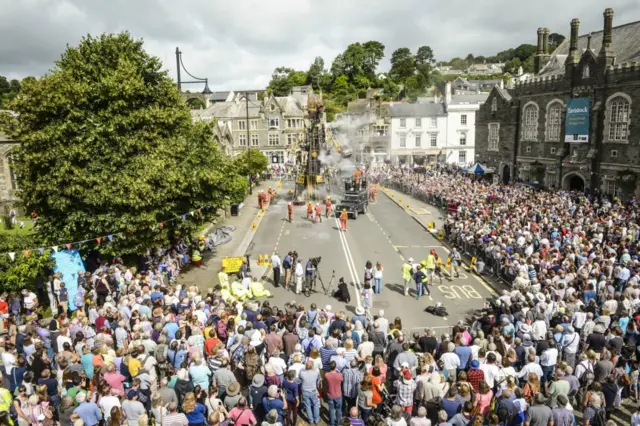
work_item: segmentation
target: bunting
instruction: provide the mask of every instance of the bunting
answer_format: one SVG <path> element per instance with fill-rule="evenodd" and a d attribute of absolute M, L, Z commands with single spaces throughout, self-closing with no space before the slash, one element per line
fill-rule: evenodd
<path fill-rule="evenodd" d="M 126 234 L 122 231 L 121 233 L 111 234 L 104 236 L 100 236 L 87 240 L 65 243 L 64 245 L 69 251 L 74 246 L 80 247 L 84 244 L 86 244 L 96 241 L 99 246 L 106 237 L 111 243 L 116 235 L 122 236 Z M 203 209 L 208 210 L 212 206 L 204 206 L 195 210 L 185 213 L 174 218 L 163 221 L 151 226 L 151 230 L 163 229 L 166 223 L 178 220 L 186 221 L 187 216 L 195 217 L 196 213 L 201 214 Z M 41 255 L 45 255 L 46 249 L 51 249 L 57 253 L 60 247 L 59 245 L 54 245 L 56 246 L 42 247 L 27 250 L 23 250 L 22 253 L 24 257 L 30 257 L 31 253 L 36 250 Z M 15 261 L 16 252 L 9 252 L 5 253 L 0 253 L 1 256 L 5 254 L 10 257 L 11 261 Z M 135 231 L 128 231 L 129 236 L 134 236 Z"/>

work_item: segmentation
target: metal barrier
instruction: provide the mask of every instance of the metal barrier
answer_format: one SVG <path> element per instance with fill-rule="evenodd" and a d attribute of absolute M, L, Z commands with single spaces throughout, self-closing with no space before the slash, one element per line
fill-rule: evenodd
<path fill-rule="evenodd" d="M 459 248 L 461 254 L 478 259 L 482 259 L 486 266 L 486 272 L 482 275 L 499 279 L 508 285 L 512 284 L 515 277 L 511 272 L 509 266 L 504 259 L 498 259 L 489 255 L 485 251 L 486 246 L 480 241 L 476 241 L 474 237 L 451 228 L 447 223 L 443 227 L 445 234 L 445 242 L 452 246 Z M 387 182 L 387 187 L 403 193 L 442 210 L 446 210 L 442 214 L 448 214 L 450 205 L 449 201 L 445 198 L 440 196 L 427 194 L 412 184 L 407 184 L 399 182 Z M 523 254 L 521 249 L 516 249 L 516 253 L 522 256 Z"/>

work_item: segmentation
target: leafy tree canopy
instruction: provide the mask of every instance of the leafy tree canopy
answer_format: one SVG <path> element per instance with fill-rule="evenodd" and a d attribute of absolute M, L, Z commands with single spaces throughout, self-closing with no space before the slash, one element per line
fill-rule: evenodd
<path fill-rule="evenodd" d="M 4 290 L 17 290 L 27 287 L 31 287 L 34 281 L 45 269 L 53 267 L 53 259 L 50 257 L 51 251 L 46 249 L 43 255 L 38 252 L 31 252 L 25 255 L 24 251 L 33 249 L 38 243 L 36 239 L 32 236 L 0 235 L 0 253 L 15 252 L 15 257 L 13 261 L 8 255 L 0 256 L 0 282 L 2 282 Z"/>
<path fill-rule="evenodd" d="M 242 176 L 247 176 L 250 174 L 255 175 L 263 172 L 267 170 L 269 162 L 267 157 L 260 151 L 256 149 L 251 149 L 242 152 L 234 158 L 234 169 Z"/>
<path fill-rule="evenodd" d="M 6 129 L 12 138 L 23 143 L 16 153 L 14 164 L 19 180 L 19 195 L 27 210 L 38 212 L 37 246 L 56 245 L 118 233 L 126 235 L 95 246 L 100 252 L 112 254 L 139 254 L 151 247 L 162 245 L 177 233 L 186 235 L 204 221 L 211 218 L 229 195 L 227 190 L 238 177 L 213 140 L 211 127 L 203 123 L 193 124 L 189 112 L 173 82 L 162 68 L 159 59 L 146 54 L 141 40 L 135 40 L 126 33 L 84 37 L 78 46 L 67 48 L 48 76 L 23 83 L 20 96 L 11 101 L 10 108 L 18 113 L 17 119 Z M 180 215 L 211 205 L 186 221 L 180 220 Z M 160 229 L 156 224 L 177 218 Z"/>

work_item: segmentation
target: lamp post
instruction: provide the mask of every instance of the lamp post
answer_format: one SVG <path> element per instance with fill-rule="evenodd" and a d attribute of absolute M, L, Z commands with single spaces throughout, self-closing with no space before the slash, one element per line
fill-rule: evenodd
<path fill-rule="evenodd" d="M 247 143 L 247 158 L 248 168 L 249 190 L 249 194 L 252 194 L 251 168 L 250 151 L 251 148 L 250 143 L 249 116 L 249 105 L 248 92 L 245 92 L 245 101 L 246 121 Z"/>

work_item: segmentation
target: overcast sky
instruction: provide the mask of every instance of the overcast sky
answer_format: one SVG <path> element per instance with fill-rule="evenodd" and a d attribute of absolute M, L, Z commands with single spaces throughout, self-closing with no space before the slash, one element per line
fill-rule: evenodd
<path fill-rule="evenodd" d="M 314 57 L 322 56 L 328 69 L 333 58 L 352 42 L 376 40 L 385 44 L 387 58 L 381 68 L 388 68 L 388 58 L 397 47 L 409 47 L 414 51 L 421 45 L 431 45 L 438 60 L 448 60 L 455 56 L 488 55 L 524 43 L 536 44 L 536 28 L 543 27 L 568 36 L 571 18 L 580 18 L 580 34 L 602 30 L 604 9 L 611 6 L 615 11 L 614 26 L 640 20 L 639 0 L 582 0 L 578 2 L 551 0 L 525 1 L 521 0 L 198 0 L 0 0 L 0 74 L 12 78 L 43 75 L 51 68 L 67 44 L 76 45 L 83 35 L 129 30 L 135 38 L 144 38 L 147 51 L 160 58 L 175 79 L 175 47 L 180 46 L 186 68 L 197 77 L 208 77 L 212 90 L 264 88 L 275 66 L 285 66 L 307 70 Z"/>

